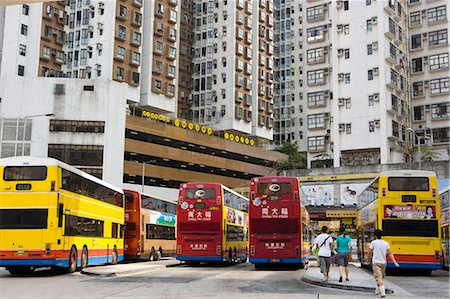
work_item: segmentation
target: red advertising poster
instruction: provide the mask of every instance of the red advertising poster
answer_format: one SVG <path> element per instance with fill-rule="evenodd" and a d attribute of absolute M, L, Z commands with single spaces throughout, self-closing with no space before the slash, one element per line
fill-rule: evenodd
<path fill-rule="evenodd" d="M 392 218 L 413 219 L 436 219 L 436 206 L 416 205 L 384 205 L 384 218 Z"/>

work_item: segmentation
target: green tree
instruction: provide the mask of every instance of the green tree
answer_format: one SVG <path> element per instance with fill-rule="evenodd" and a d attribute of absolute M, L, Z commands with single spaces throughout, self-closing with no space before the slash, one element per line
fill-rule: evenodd
<path fill-rule="evenodd" d="M 274 150 L 276 151 L 288 155 L 288 160 L 279 160 L 274 167 L 275 171 L 279 174 L 286 170 L 298 169 L 302 169 L 306 168 L 306 154 L 298 151 L 298 147 L 297 143 L 286 142 L 279 147 Z"/>
<path fill-rule="evenodd" d="M 431 146 L 428 146 L 424 145 L 420 147 L 421 153 L 421 160 L 425 162 L 429 162 L 438 160 L 440 158 L 440 154 L 434 151 L 433 150 Z"/>

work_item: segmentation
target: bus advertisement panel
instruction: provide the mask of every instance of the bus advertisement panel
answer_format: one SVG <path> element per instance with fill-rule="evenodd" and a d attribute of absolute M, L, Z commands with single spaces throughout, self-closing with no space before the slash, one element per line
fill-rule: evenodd
<path fill-rule="evenodd" d="M 374 238 L 373 233 L 375 229 L 381 229 L 383 233 L 383 239 L 387 241 L 401 268 L 417 268 L 429 271 L 441 268 L 441 245 L 440 222 L 440 204 L 438 196 L 436 174 L 429 171 L 400 170 L 383 172 L 376 178 L 369 185 L 360 195 L 358 199 L 358 203 L 365 203 L 365 206 L 360 207 L 358 214 L 358 255 L 363 265 L 370 265 L 369 252 L 368 246 Z M 391 268 L 396 266 L 389 260 L 386 267 Z"/>
<path fill-rule="evenodd" d="M 158 260 L 164 256 L 174 256 L 176 243 L 175 239 L 176 213 L 177 203 L 172 201 L 136 191 L 125 189 L 125 221 L 126 225 L 125 234 L 125 259 L 130 260 L 134 260 L 138 259 L 151 261 Z"/>
<path fill-rule="evenodd" d="M 289 177 L 262 177 L 252 179 L 250 187 L 250 208 L 249 212 L 250 226 L 250 254 L 249 261 L 257 267 L 267 264 L 293 264 L 303 267 L 307 262 L 309 254 L 309 242 L 310 238 L 309 223 L 309 215 L 301 202 L 299 184 L 297 178 Z"/>
<path fill-rule="evenodd" d="M 39 267 L 60 267 L 72 272 L 90 265 L 110 263 L 115 264 L 123 259 L 123 236 L 124 212 L 123 191 L 99 179 L 55 159 L 31 157 L 0 158 L 0 191 L 2 195 L 0 199 L 0 267 L 5 267 L 13 274 L 27 273 Z"/>
<path fill-rule="evenodd" d="M 450 261 L 449 263 L 450 255 L 450 186 L 447 187 L 440 191 L 441 211 L 441 220 L 442 242 L 442 248 L 443 264 L 444 268 L 449 269 Z"/>
<path fill-rule="evenodd" d="M 248 238 L 248 199 L 226 187 L 217 183 L 189 183 L 180 185 L 179 194 L 179 199 L 177 217 L 177 259 L 182 261 L 191 262 L 226 262 L 230 263 L 240 261 L 244 262 L 247 260 Z"/>

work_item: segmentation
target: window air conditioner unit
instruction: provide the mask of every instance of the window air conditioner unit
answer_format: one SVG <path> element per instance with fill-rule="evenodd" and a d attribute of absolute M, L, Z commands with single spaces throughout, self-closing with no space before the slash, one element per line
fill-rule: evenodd
<path fill-rule="evenodd" d="M 329 73 L 329 69 L 327 68 L 323 70 L 324 74 L 324 75 L 328 75 Z"/>
<path fill-rule="evenodd" d="M 427 10 L 425 9 L 423 10 L 422 10 L 421 14 L 422 18 L 425 18 L 427 15 Z"/>
<path fill-rule="evenodd" d="M 427 40 L 427 33 L 423 33 L 422 36 L 423 40 Z"/>
<path fill-rule="evenodd" d="M 377 23 L 377 17 L 373 17 L 371 21 L 372 21 L 372 25 L 376 25 Z"/>
<path fill-rule="evenodd" d="M 428 56 L 424 56 L 423 59 L 423 63 L 426 64 L 428 63 Z"/>
<path fill-rule="evenodd" d="M 373 44 L 372 42 L 372 46 L 373 50 L 377 50 L 378 48 L 378 42 L 374 42 Z"/>
<path fill-rule="evenodd" d="M 338 56 L 343 56 L 344 50 L 345 49 L 338 49 Z"/>
<path fill-rule="evenodd" d="M 337 9 L 341 9 L 343 6 L 343 1 L 337 1 L 336 4 Z"/>
<path fill-rule="evenodd" d="M 429 87 L 429 80 L 425 80 L 424 83 L 424 87 Z"/>
<path fill-rule="evenodd" d="M 88 27 L 88 31 L 91 32 L 94 30 L 94 27 L 90 25 Z"/>
<path fill-rule="evenodd" d="M 103 23 L 100 23 L 99 21 L 98 25 L 98 29 L 103 29 Z"/>
<path fill-rule="evenodd" d="M 342 33 L 343 31 L 343 25 L 337 25 L 337 31 L 338 33 Z"/>
<path fill-rule="evenodd" d="M 96 47 L 98 51 L 99 50 L 102 50 L 103 49 L 103 45 L 101 43 L 97 43 Z"/>
<path fill-rule="evenodd" d="M 374 126 L 378 128 L 380 127 L 380 120 L 378 119 L 374 121 Z"/>
<path fill-rule="evenodd" d="M 339 124 L 339 131 L 344 131 L 345 129 L 345 124 Z"/>
<path fill-rule="evenodd" d="M 104 3 L 103 2 L 99 2 L 98 4 L 99 8 L 104 8 Z"/>
<path fill-rule="evenodd" d="M 344 98 L 339 98 L 338 101 L 339 101 L 338 104 L 340 106 L 344 106 Z"/>
<path fill-rule="evenodd" d="M 330 113 L 325 113 L 324 115 L 325 119 L 329 119 L 330 115 Z"/>
<path fill-rule="evenodd" d="M 428 104 L 426 105 L 425 106 L 425 111 L 430 111 L 431 107 L 431 106 L 432 105 Z"/>
<path fill-rule="evenodd" d="M 343 73 L 339 73 L 338 76 L 338 81 L 343 81 L 344 79 L 344 74 Z"/>
<path fill-rule="evenodd" d="M 65 94 L 65 84 L 55 84 L 54 87 L 54 94 Z"/>
<path fill-rule="evenodd" d="M 379 102 L 379 93 L 374 93 L 373 96 L 373 100 L 377 102 Z"/>
<path fill-rule="evenodd" d="M 379 69 L 380 68 L 376 67 L 374 68 L 373 69 L 373 75 L 378 75 L 379 73 Z"/>

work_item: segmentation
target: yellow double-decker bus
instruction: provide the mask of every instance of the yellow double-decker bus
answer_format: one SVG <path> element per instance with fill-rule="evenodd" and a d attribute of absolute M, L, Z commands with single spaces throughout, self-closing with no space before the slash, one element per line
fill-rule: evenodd
<path fill-rule="evenodd" d="M 440 191 L 441 213 L 441 224 L 442 242 L 442 246 L 443 266 L 445 269 L 449 269 L 450 263 L 450 205 L 450 186 L 448 186 Z"/>
<path fill-rule="evenodd" d="M 388 242 L 401 268 L 407 268 L 422 269 L 430 273 L 433 270 L 441 268 L 440 204 L 438 194 L 438 188 L 436 174 L 430 171 L 400 170 L 398 171 L 389 171 L 380 173 L 358 197 L 358 204 L 362 205 L 358 212 L 358 255 L 362 265 L 370 266 L 371 262 L 369 255 L 369 244 L 374 239 L 373 235 L 374 229 L 382 229 L 384 238 Z M 396 266 L 389 260 L 386 267 L 391 268 Z"/>
<path fill-rule="evenodd" d="M 13 274 L 27 273 L 38 267 L 55 267 L 67 269 L 68 272 L 74 272 L 78 268 L 83 268 L 89 265 L 110 263 L 114 264 L 123 259 L 123 238 L 124 208 L 123 191 L 99 179 L 55 159 L 54 158 L 26 157 L 15 157 L 0 159 L 0 267 L 5 267 Z"/>

